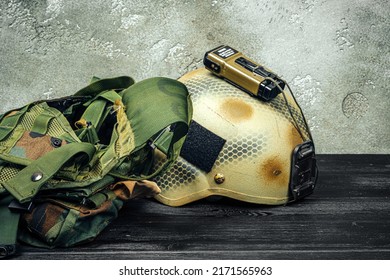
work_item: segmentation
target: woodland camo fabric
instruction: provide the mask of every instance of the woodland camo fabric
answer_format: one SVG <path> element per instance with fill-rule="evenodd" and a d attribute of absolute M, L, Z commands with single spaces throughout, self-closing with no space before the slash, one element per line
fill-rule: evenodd
<path fill-rule="evenodd" d="M 91 85 L 79 91 L 75 95 L 53 100 L 38 101 L 6 113 L 0 116 L 0 200 L 9 203 L 11 195 L 16 202 L 11 204 L 21 209 L 28 205 L 32 206 L 31 211 L 23 212 L 20 217 L 18 239 L 34 246 L 47 247 L 66 247 L 92 240 L 115 218 L 125 202 L 138 197 L 152 197 L 160 192 L 159 186 L 147 179 L 164 171 L 176 159 L 187 132 L 192 115 L 192 108 L 186 87 L 178 81 L 166 78 L 151 78 L 136 84 L 129 76 L 103 80 L 94 79 Z M 153 141 L 165 150 L 168 161 L 157 170 L 150 170 L 155 147 L 148 144 Z M 0 211 L 0 216 L 5 219 L 14 219 L 19 216 L 11 213 L 3 202 Z M 16 232 L 15 228 L 6 228 L 7 232 L 0 231 L 0 246 L 2 241 L 1 235 L 9 237 L 8 232 Z M 156 135 L 163 135 L 164 143 L 159 143 Z M 156 117 L 161 110 L 165 113 Z"/>

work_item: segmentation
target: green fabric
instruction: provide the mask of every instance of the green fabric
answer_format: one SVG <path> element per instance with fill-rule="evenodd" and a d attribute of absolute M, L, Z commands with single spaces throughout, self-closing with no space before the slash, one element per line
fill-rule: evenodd
<path fill-rule="evenodd" d="M 51 115 L 51 114 L 44 112 L 36 118 L 32 128 L 32 131 L 42 134 L 46 134 L 49 126 L 50 121 L 55 117 Z"/>
<path fill-rule="evenodd" d="M 188 94 L 186 87 L 178 81 L 166 78 L 151 78 L 137 83 L 120 93 L 122 96 L 124 105 L 126 106 L 126 113 L 134 131 L 136 148 L 142 145 L 164 128 L 174 123 L 183 123 L 184 127 L 188 126 L 189 120 L 188 109 L 189 105 Z M 185 129 L 178 131 L 181 137 L 185 135 Z M 168 108 L 161 104 L 169 104 Z M 134 107 L 132 104 L 138 104 Z"/>
<path fill-rule="evenodd" d="M 30 200 L 37 194 L 41 186 L 57 172 L 58 172 L 63 165 L 74 156 L 79 155 L 85 156 L 88 158 L 87 163 L 92 158 L 95 151 L 95 147 L 88 143 L 70 143 L 70 144 L 63 146 L 52 151 L 41 157 L 19 172 L 16 177 L 12 178 L 12 179 L 2 183 L 3 187 L 5 187 L 9 193 L 13 195 L 19 202 L 23 203 Z M 33 182 L 32 177 L 34 173 L 38 173 L 42 174 L 42 179 Z"/>
<path fill-rule="evenodd" d="M 76 209 L 64 207 L 62 215 L 54 226 L 47 233 L 43 234 L 38 233 L 34 235 L 25 228 L 21 228 L 18 238 L 25 243 L 44 248 L 68 247 L 84 243 L 91 241 L 118 216 L 119 211 L 123 206 L 124 202 L 119 199 L 115 199 L 111 201 L 106 200 L 107 208 L 105 211 L 98 214 L 90 215 L 82 215 Z"/>
<path fill-rule="evenodd" d="M 110 173 L 115 176 L 126 179 L 134 179 L 138 180 L 151 178 L 168 169 L 179 155 L 181 146 L 187 133 L 190 120 L 192 116 L 192 104 L 189 98 L 188 92 L 185 85 L 173 79 L 158 77 L 147 79 L 136 84 L 121 92 L 123 102 L 126 108 L 126 113 L 134 133 L 136 146 L 132 162 L 124 162 Z M 147 155 L 150 147 L 147 143 L 153 142 L 158 137 L 156 144 L 167 156 L 167 160 L 161 167 L 150 174 L 146 165 L 133 175 L 126 174 L 123 170 L 131 170 L 135 165 L 139 165 L 144 159 L 141 155 L 138 161 L 134 159 L 141 154 Z M 137 106 L 132 106 L 132 104 L 137 104 Z"/>
<path fill-rule="evenodd" d="M 0 199 L 0 220 L 1 224 L 0 229 L 0 245 L 12 245 L 16 244 L 16 240 L 19 220 L 20 215 L 18 213 L 12 212 L 9 210 L 8 206 L 14 198 L 9 195 Z"/>
<path fill-rule="evenodd" d="M 130 77 L 124 76 L 123 76 L 115 78 L 97 80 L 93 79 L 91 84 L 88 86 L 80 90 L 76 93 L 73 95 L 78 96 L 95 96 L 103 91 L 110 90 L 122 90 L 127 88 L 133 84 L 134 84 L 134 80 Z"/>
<path fill-rule="evenodd" d="M 110 90 L 112 91 L 107 91 L 100 94 L 90 101 L 84 104 L 84 106 L 87 106 L 81 118 L 85 120 L 95 126 L 96 130 L 99 130 L 106 117 L 110 113 L 110 109 L 108 105 L 114 104 L 116 100 L 121 100 L 121 96 L 116 93 L 117 92 Z"/>
<path fill-rule="evenodd" d="M 106 102 L 107 101 L 99 99 L 101 100 L 96 100 L 89 105 L 82 116 L 82 119 L 93 125 L 98 129 L 99 129 L 100 125 L 100 120 L 101 122 L 106 106 Z"/>
<path fill-rule="evenodd" d="M 11 112 L 10 111 L 2 115 L 2 117 L 0 123 L 1 123 L 0 128 L 0 141 L 1 141 L 5 138 L 11 133 L 18 123 L 22 115 L 27 111 L 28 107 L 29 106 L 25 106 L 17 113 L 4 119 L 4 116 Z"/>
<path fill-rule="evenodd" d="M 44 195 L 39 196 L 44 199 L 49 198 L 62 200 L 81 201 L 85 198 L 90 197 L 96 193 L 115 182 L 114 177 L 107 175 L 101 179 L 89 185 L 81 187 L 67 188 L 62 189 L 60 188 L 56 188 L 55 191 L 51 191 Z"/>
<path fill-rule="evenodd" d="M 73 96 L 48 102 L 40 101 L 28 105 L 11 114 L 7 113 L 0 117 L 0 173 L 8 168 L 9 164 L 18 166 L 19 172 L 11 178 L 4 176 L 0 184 L 4 191 L 0 200 L 0 222 L 6 225 L 0 228 L 0 244 L 15 244 L 17 234 L 19 214 L 11 213 L 8 208 L 9 202 L 15 198 L 22 203 L 33 200 L 34 207 L 31 213 L 24 213 L 22 217 L 24 226 L 18 231 L 19 239 L 35 246 L 45 247 L 70 246 L 91 240 L 105 228 L 117 215 L 124 202 L 108 186 L 122 178 L 137 180 L 153 177 L 171 166 L 178 156 L 188 130 L 188 126 L 192 115 L 192 107 L 186 87 L 178 81 L 166 78 L 152 78 L 135 84 L 132 78 L 124 76 L 110 79 L 93 78 L 90 85 L 80 90 Z M 157 170 L 151 171 L 155 147 L 167 155 L 167 161 Z M 53 137 L 61 140 L 59 147 L 53 148 Z M 81 119 L 92 124 L 76 127 Z M 43 175 L 39 180 L 33 181 L 34 176 L 39 173 Z M 57 108 L 50 104 L 60 104 Z M 35 145 L 28 146 L 31 140 Z"/>
<path fill-rule="evenodd" d="M 92 125 L 89 126 L 81 129 L 77 131 L 76 131 L 78 136 L 82 142 L 87 142 L 95 145 L 96 144 L 99 142 L 99 138 L 97 134 L 96 128 Z"/>

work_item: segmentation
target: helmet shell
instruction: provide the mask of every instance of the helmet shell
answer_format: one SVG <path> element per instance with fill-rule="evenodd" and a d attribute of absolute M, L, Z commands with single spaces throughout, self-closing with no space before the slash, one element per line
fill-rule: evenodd
<path fill-rule="evenodd" d="M 282 93 L 269 102 L 265 102 L 246 93 L 222 79 L 217 77 L 204 68 L 189 72 L 178 80 L 187 85 L 193 105 L 193 119 L 203 127 L 226 140 L 210 172 L 205 172 L 182 157 L 180 157 L 169 171 L 154 179 L 163 191 L 154 198 L 167 205 L 179 206 L 213 195 L 220 195 L 247 202 L 273 205 L 284 204 L 289 201 L 289 188 L 292 154 L 295 148 L 310 138 L 309 130 L 301 110 L 287 86 L 285 90 L 285 100 Z M 286 99 L 290 107 L 286 106 Z"/>

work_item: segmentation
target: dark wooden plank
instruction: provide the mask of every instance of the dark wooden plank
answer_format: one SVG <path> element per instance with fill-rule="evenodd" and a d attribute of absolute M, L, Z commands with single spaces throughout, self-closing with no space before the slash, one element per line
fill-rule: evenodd
<path fill-rule="evenodd" d="M 320 174 L 317 188 L 314 194 L 303 201 L 285 206 L 264 206 L 244 203 L 227 199 L 212 201 L 202 201 L 177 208 L 168 207 L 152 200 L 139 200 L 128 203 L 122 210 L 119 217 L 93 242 L 86 245 L 65 249 L 48 250 L 23 246 L 20 259 L 245 259 L 390 259 L 390 155 L 318 155 Z"/>

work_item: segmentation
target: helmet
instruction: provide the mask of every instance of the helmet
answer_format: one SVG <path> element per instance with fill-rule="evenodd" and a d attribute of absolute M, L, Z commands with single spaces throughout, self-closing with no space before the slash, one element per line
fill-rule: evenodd
<path fill-rule="evenodd" d="M 287 85 L 284 91 L 269 102 L 265 102 L 246 93 L 235 86 L 212 74 L 203 67 L 183 75 L 179 80 L 187 86 L 193 105 L 193 117 L 188 134 L 178 159 L 170 170 L 154 179 L 161 188 L 161 193 L 154 197 L 165 205 L 180 206 L 213 195 L 224 196 L 247 202 L 272 205 L 285 204 L 299 199 L 313 192 L 317 175 L 314 147 L 308 126 L 301 110 Z"/>

